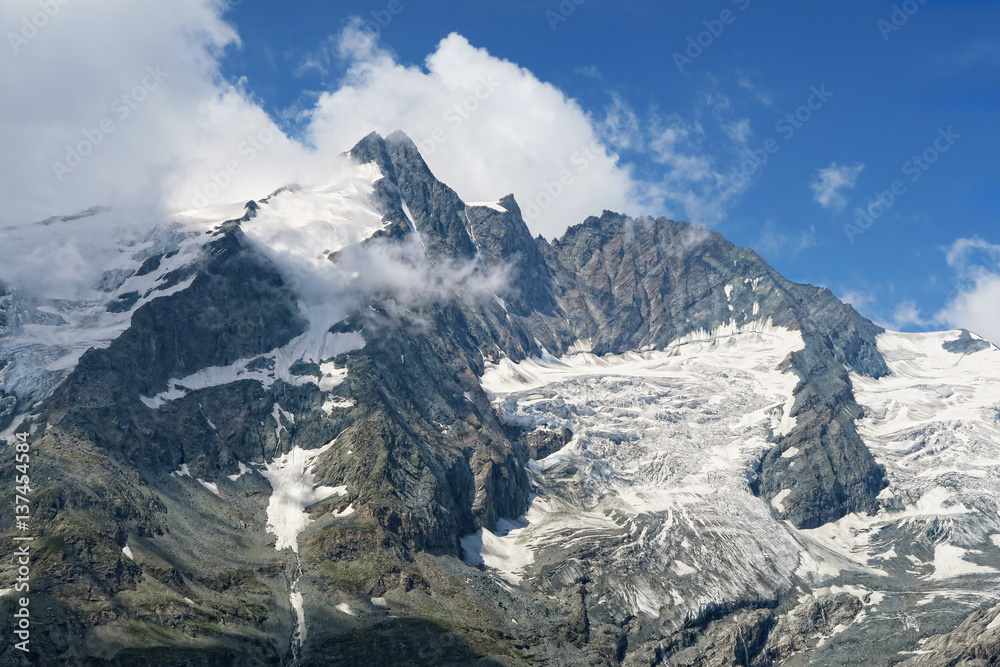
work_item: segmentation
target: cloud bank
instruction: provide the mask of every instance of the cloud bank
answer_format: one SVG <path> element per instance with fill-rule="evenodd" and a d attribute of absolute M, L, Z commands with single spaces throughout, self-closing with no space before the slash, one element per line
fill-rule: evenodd
<path fill-rule="evenodd" d="M 37 290 L 68 299 L 80 285 L 92 285 L 109 256 L 101 251 L 121 238 L 123 228 L 147 228 L 185 210 L 245 202 L 291 182 L 316 184 L 342 168 L 340 155 L 372 130 L 387 134 L 401 128 L 419 144 L 432 171 L 468 201 L 492 201 L 514 191 L 534 232 L 553 236 L 606 208 L 634 214 L 643 213 L 641 188 L 604 143 L 588 115 L 576 102 L 514 63 L 494 57 L 457 34 L 447 35 L 421 66 L 402 65 L 357 23 L 330 40 L 328 57 L 347 62 L 346 77 L 301 115 L 302 138 L 289 138 L 244 87 L 244 81 L 228 82 L 219 73 L 223 51 L 239 46 L 239 36 L 225 20 L 223 0 L 175 0 L 169 4 L 120 0 L 49 2 L 56 10 L 42 14 L 37 0 L 9 0 L 0 6 L 0 20 L 9 50 L 0 61 L 0 77 L 21 94 L 8 96 L 0 109 L 0 151 L 6 158 L 0 169 L 0 281 L 45 275 Z M 111 209 L 70 223 L 38 225 L 40 221 L 78 213 L 96 206 Z"/>
<path fill-rule="evenodd" d="M 350 26 L 335 43 L 350 66 L 340 89 L 322 94 L 315 107 L 307 113 L 309 141 L 322 151 L 345 150 L 372 129 L 385 135 L 399 129 L 411 136 L 437 178 L 454 188 L 465 201 L 495 201 L 513 191 L 533 231 L 552 237 L 607 208 L 640 215 L 639 195 L 630 174 L 604 146 L 585 110 L 555 87 L 536 78 L 530 71 L 476 48 L 458 34 L 447 35 L 421 67 L 401 65 L 358 26 Z"/>

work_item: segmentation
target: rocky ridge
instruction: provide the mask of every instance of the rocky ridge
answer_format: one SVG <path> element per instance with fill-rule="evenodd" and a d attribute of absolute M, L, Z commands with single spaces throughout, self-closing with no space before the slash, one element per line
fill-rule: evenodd
<path fill-rule="evenodd" d="M 204 239 L 183 233 L 138 259 L 132 272 L 108 277 L 109 311 L 128 319 L 121 334 L 30 389 L 3 394 L 0 426 L 29 430 L 38 459 L 34 510 L 40 533 L 34 599 L 40 610 L 36 657 L 27 660 L 7 643 L 0 650 L 0 664 L 139 664 L 264 664 L 681 664 L 762 665 L 803 658 L 828 636 L 866 614 L 865 595 L 822 593 L 800 602 L 802 581 L 747 599 L 707 601 L 696 614 L 658 623 L 605 603 L 617 564 L 596 551 L 573 554 L 599 569 L 516 584 L 463 563 L 463 539 L 483 529 L 501 535 L 530 510 L 539 489 L 532 463 L 570 445 L 572 426 L 549 432 L 504 419 L 480 381 L 489 367 L 583 350 L 599 356 L 665 349 L 683 338 L 763 322 L 802 337 L 778 368 L 797 379 L 784 414 L 791 426 L 766 433 L 769 447 L 747 467 L 747 488 L 782 521 L 804 531 L 880 510 L 886 474 L 857 431 L 865 410 L 856 401 L 851 373 L 876 380 L 890 373 L 876 341 L 883 331 L 823 289 L 792 284 L 752 252 L 685 222 L 627 218 L 607 211 L 571 228 L 557 241 L 532 238 L 512 195 L 490 205 L 467 205 L 432 173 L 407 136 L 366 136 L 350 153 L 355 162 L 378 167 L 368 198 L 381 223 L 360 243 L 328 250 L 331 266 L 364 267 L 372 254 L 396 247 L 421 276 L 463 275 L 432 298 L 413 299 L 385 288 L 361 294 L 326 333 L 322 353 L 296 353 L 314 323 L 285 267 L 247 231 L 269 207 L 302 194 L 290 188 L 248 205 L 242 218 L 219 222 Z M 314 465 L 315 488 L 338 490 L 310 505 L 296 553 L 274 549 L 272 487 L 258 472 L 288 453 L 327 448 Z M 963 659 L 990 659 L 971 638 L 986 617 L 975 617 L 946 638 L 929 639 L 924 649 Z M 4 291 L 0 296 L 4 354 L 13 354 L 19 317 L 56 318 Z M 982 352 L 984 342 L 969 336 L 953 343 L 959 352 Z M 19 385 L 0 368 L 5 390 Z M 4 566 L 9 569 L 10 547 L 1 547 Z"/>

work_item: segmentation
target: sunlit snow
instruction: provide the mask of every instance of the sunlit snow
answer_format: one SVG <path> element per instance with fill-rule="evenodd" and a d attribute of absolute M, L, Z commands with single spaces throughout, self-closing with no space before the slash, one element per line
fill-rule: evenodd
<path fill-rule="evenodd" d="M 463 540 L 468 562 L 494 567 L 508 581 L 517 582 L 542 552 L 556 553 L 586 545 L 611 560 L 643 558 L 645 567 L 614 579 L 620 603 L 638 613 L 656 617 L 663 605 L 682 605 L 695 610 L 707 603 L 749 595 L 766 595 L 788 585 L 799 563 L 801 547 L 773 517 L 771 508 L 749 491 L 746 474 L 751 462 L 772 447 L 768 433 L 786 419 L 797 377 L 778 369 L 783 359 L 803 345 L 801 334 L 758 321 L 742 328 L 730 324 L 712 332 L 697 331 L 662 350 L 600 357 L 580 350 L 557 360 L 549 356 L 515 364 L 506 359 L 489 369 L 481 380 L 505 421 L 531 428 L 572 429 L 575 438 L 560 451 L 530 464 L 539 494 L 531 509 L 544 502 L 545 513 L 529 513 L 524 526 L 499 537 L 484 530 Z"/>
<path fill-rule="evenodd" d="M 333 441 L 320 449 L 305 450 L 297 446 L 287 453 L 271 462 L 260 473 L 268 480 L 273 489 L 267 508 L 267 530 L 277 537 L 275 547 L 278 551 L 288 548 L 298 554 L 298 535 L 309 523 L 307 507 L 336 494 L 343 495 L 347 490 L 343 487 L 335 488 L 315 485 L 315 478 L 312 469 L 317 459 L 333 446 Z"/>

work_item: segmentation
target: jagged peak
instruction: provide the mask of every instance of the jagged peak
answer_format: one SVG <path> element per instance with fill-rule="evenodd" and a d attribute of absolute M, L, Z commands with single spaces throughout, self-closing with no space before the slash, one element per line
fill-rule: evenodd
<path fill-rule="evenodd" d="M 397 130 L 389 134 L 385 139 L 386 144 L 403 144 L 419 152 L 419 151 L 415 143 L 406 133 L 401 130 Z"/>

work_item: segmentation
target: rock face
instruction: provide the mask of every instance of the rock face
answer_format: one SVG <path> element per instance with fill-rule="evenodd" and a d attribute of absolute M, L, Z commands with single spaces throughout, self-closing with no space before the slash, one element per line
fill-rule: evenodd
<path fill-rule="evenodd" d="M 801 380 L 792 414 L 798 417 L 798 428 L 781 438 L 778 448 L 761 462 L 759 492 L 770 501 L 783 489 L 791 489 L 784 516 L 799 527 L 813 528 L 853 512 L 873 512 L 877 506 L 875 498 L 883 486 L 882 472 L 858 436 L 853 424 L 860 410 L 853 400 L 847 367 L 876 378 L 889 373 L 874 342 L 881 330 L 838 301 L 828 290 L 793 284 L 782 278 L 751 250 L 737 248 L 718 235 L 685 224 L 659 220 L 635 221 L 607 212 L 600 218 L 589 218 L 546 249 L 565 290 L 563 300 L 576 337 L 591 339 L 596 354 L 664 346 L 697 330 L 712 331 L 732 320 L 738 327 L 756 319 L 770 319 L 774 325 L 801 331 L 807 345 L 788 361 Z M 801 452 L 795 459 L 780 457 L 793 448 Z M 794 459 L 800 465 L 793 475 L 788 468 Z"/>
<path fill-rule="evenodd" d="M 1000 664 L 1000 622 L 996 622 L 1000 614 L 1000 605 L 994 607 L 977 611 L 964 620 L 958 628 L 951 632 L 931 637 L 921 645 L 917 655 L 901 663 L 905 667 L 929 667 L 933 666 L 962 667 L 990 666 Z"/>
<path fill-rule="evenodd" d="M 9 286 L 0 290 L 0 427 L 29 434 L 33 454 L 33 655 L 24 657 L 8 637 L 0 647 L 0 664 L 130 665 L 441 665 L 737 665 L 804 664 L 833 637 L 858 632 L 875 605 L 864 591 L 833 576 L 815 586 L 810 561 L 827 557 L 843 524 L 884 511 L 885 471 L 860 435 L 856 381 L 877 382 L 891 372 L 878 344 L 883 331 L 823 289 L 788 282 L 753 252 L 691 224 L 602 213 L 551 241 L 531 236 L 512 194 L 493 204 L 468 204 L 433 176 L 413 142 L 400 134 L 367 136 L 350 152 L 361 187 L 330 195 L 290 186 L 247 204 L 241 218 L 157 231 L 139 251 L 105 273 L 100 304 L 36 304 Z M 329 212 L 331 228 L 363 229 L 347 241 L 289 236 L 278 245 L 304 244 L 297 265 L 262 233 L 301 201 Z M 997 659 L 981 636 L 992 619 L 984 612 L 920 647 L 950 665 Z M 0 517 L 0 574 L 10 579 L 16 527 L 10 514 Z M 990 345 L 964 331 L 943 353 L 992 354 Z M 67 350 L 56 343 L 82 330 L 76 322 L 101 323 Z M 13 456 L 0 462 L 0 479 L 13 479 Z M 511 383 L 504 396 L 489 388 L 488 377 Z M 7 614 L 16 602 L 5 590 L 0 605 Z M 60 334 L 33 340 L 38 326 Z"/>

